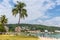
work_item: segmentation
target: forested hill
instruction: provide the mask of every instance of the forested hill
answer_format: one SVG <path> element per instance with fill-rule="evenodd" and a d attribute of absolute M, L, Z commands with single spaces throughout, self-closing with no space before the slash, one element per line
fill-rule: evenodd
<path fill-rule="evenodd" d="M 19 26 L 22 28 L 23 27 L 27 28 L 25 29 L 34 30 L 42 30 L 40 31 L 48 30 L 49 31 L 60 30 L 60 27 L 49 26 L 43 25 L 31 24 L 20 24 Z M 9 30 L 14 30 L 14 28 L 18 26 L 18 24 L 7 24 L 7 26 L 11 29 Z"/>

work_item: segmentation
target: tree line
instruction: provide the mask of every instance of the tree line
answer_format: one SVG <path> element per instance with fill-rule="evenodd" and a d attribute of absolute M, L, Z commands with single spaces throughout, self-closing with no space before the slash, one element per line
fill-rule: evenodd
<path fill-rule="evenodd" d="M 35 30 L 40 30 L 41 32 L 45 32 L 43 31 L 48 30 L 50 32 L 55 32 L 55 30 L 60 30 L 60 27 L 50 26 L 43 25 L 31 24 L 19 24 L 19 25 L 22 29 L 23 29 L 24 26 L 25 30 L 28 29 L 32 31 Z M 15 27 L 18 26 L 18 25 L 18 24 L 7 24 L 7 26 L 11 29 L 9 30 L 14 31 Z"/>

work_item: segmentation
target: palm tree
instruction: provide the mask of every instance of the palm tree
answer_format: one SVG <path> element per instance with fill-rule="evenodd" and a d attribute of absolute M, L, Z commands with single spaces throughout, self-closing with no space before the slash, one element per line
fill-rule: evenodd
<path fill-rule="evenodd" d="M 0 24 L 2 27 L 1 27 L 0 29 L 4 31 L 7 31 L 7 28 L 9 28 L 6 26 L 7 21 L 8 21 L 5 15 L 3 15 L 0 17 Z M 1 28 L 2 28 L 2 29 Z"/>
<path fill-rule="evenodd" d="M 7 22 L 8 21 L 5 15 L 3 15 L 0 17 L 0 21 L 2 25 L 5 25 Z"/>
<path fill-rule="evenodd" d="M 24 18 L 28 16 L 27 14 L 27 10 L 25 8 L 26 4 L 21 2 L 16 1 L 18 2 L 17 3 L 12 10 L 12 13 L 15 17 L 18 13 L 19 14 L 19 18 L 18 25 L 20 22 L 20 18 Z"/>

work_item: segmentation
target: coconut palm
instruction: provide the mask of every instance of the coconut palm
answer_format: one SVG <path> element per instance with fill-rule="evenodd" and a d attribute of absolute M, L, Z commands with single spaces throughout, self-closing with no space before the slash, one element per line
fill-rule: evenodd
<path fill-rule="evenodd" d="M 3 27 L 0 27 L 0 30 L 6 31 L 7 29 L 6 22 L 7 24 L 7 19 L 5 15 L 2 15 L 0 18 L 0 25 Z"/>
<path fill-rule="evenodd" d="M 7 19 L 5 15 L 2 15 L 0 18 L 0 20 L 1 24 L 5 25 L 7 23 Z"/>
<path fill-rule="evenodd" d="M 17 0 L 17 3 L 12 10 L 12 13 L 15 17 L 18 13 L 19 17 L 18 25 L 20 22 L 20 18 L 24 18 L 28 16 L 27 14 L 27 10 L 25 8 L 26 4 L 22 2 L 18 2 Z"/>

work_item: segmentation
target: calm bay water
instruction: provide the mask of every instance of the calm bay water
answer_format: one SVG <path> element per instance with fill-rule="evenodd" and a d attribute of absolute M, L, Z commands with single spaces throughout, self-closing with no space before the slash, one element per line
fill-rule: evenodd
<path fill-rule="evenodd" d="M 49 37 L 49 38 L 60 38 L 60 33 L 47 33 L 46 32 L 44 33 L 44 32 L 40 32 L 40 33 L 30 33 L 30 35 L 37 36 L 37 37 L 40 36 L 40 37 Z M 24 34 L 26 34 L 24 33 Z M 29 33 L 28 34 L 29 34 Z"/>
<path fill-rule="evenodd" d="M 56 38 L 60 38 L 60 33 L 39 33 L 36 35 L 43 37 L 47 37 Z"/>

